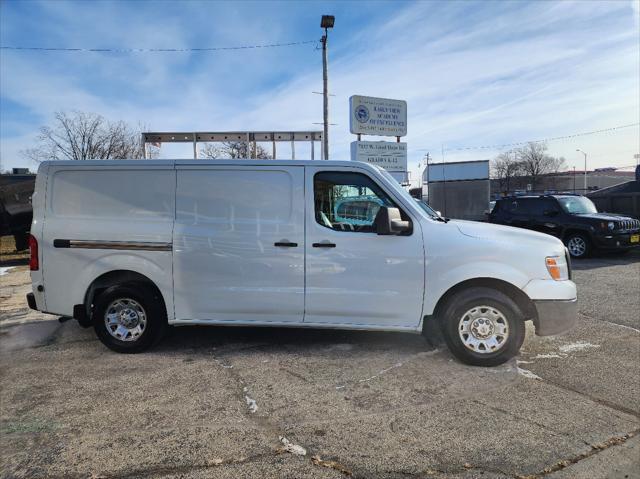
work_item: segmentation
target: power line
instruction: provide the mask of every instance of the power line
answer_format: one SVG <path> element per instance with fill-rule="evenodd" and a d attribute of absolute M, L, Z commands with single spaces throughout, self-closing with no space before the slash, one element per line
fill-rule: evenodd
<path fill-rule="evenodd" d="M 640 123 L 633 123 L 631 124 L 623 125 L 604 129 L 585 132 L 564 136 L 546 138 L 544 139 L 524 141 L 512 143 L 493 145 L 475 146 L 451 148 L 444 148 L 444 151 L 458 151 L 471 150 L 492 149 L 496 150 L 516 146 L 524 145 L 530 143 L 540 143 L 568 139 L 612 131 L 631 127 L 640 125 Z"/>
<path fill-rule="evenodd" d="M 175 52 L 179 53 L 186 52 L 208 52 L 217 51 L 240 50 L 270 48 L 295 46 L 315 43 L 319 40 L 308 40 L 303 41 L 284 43 L 263 44 L 238 46 L 218 47 L 192 48 L 91 48 L 68 48 L 46 47 L 3 46 L 0 46 L 1 50 L 26 51 L 53 52 L 81 52 L 114 53 L 158 53 Z"/>

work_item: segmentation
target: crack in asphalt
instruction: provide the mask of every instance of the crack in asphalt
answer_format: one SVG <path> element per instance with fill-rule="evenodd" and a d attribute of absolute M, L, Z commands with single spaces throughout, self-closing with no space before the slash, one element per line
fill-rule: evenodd
<path fill-rule="evenodd" d="M 346 476 L 350 476 L 354 473 L 344 465 L 336 461 L 323 461 L 318 454 L 313 454 L 309 447 L 291 442 L 286 436 L 282 426 L 274 423 L 264 415 L 257 413 L 257 408 L 256 401 L 251 399 L 256 408 L 253 408 L 249 402 L 248 397 L 249 387 L 247 383 L 238 371 L 228 359 L 221 356 L 212 355 L 215 362 L 226 371 L 233 381 L 238 385 L 240 393 L 238 399 L 247 406 L 245 414 L 249 418 L 270 435 L 278 439 L 279 446 L 274 448 L 273 455 L 288 453 L 294 455 L 306 456 L 310 463 L 316 467 L 326 468 L 327 467 L 337 470 Z M 261 454 L 260 457 L 270 456 L 272 454 Z M 282 370 L 289 372 L 287 369 Z"/>
<path fill-rule="evenodd" d="M 614 436 L 601 443 L 593 444 L 589 444 L 591 448 L 590 450 L 580 454 L 572 456 L 567 459 L 561 460 L 537 473 L 530 475 L 515 475 L 515 479 L 538 479 L 571 466 L 581 461 L 596 455 L 610 448 L 623 444 L 635 436 L 640 432 L 640 428 L 620 436 Z"/>
<path fill-rule="evenodd" d="M 183 474 L 195 471 L 213 469 L 227 465 L 234 465 L 245 464 L 261 460 L 272 455 L 271 453 L 261 453 L 236 459 L 229 459 L 225 460 L 219 459 L 214 459 L 197 464 L 181 464 L 171 465 L 161 464 L 154 466 L 118 472 L 98 473 L 92 473 L 88 479 L 122 479 L 141 478 L 158 476 L 165 476 L 169 474 Z M 74 474 L 65 473 L 64 475 L 53 476 L 49 475 L 50 479 L 87 479 L 87 475 L 78 473 Z"/>
<path fill-rule="evenodd" d="M 588 318 L 589 319 L 596 321 L 605 322 L 605 323 L 631 330 L 637 333 L 640 333 L 640 329 L 635 328 L 624 324 L 618 323 L 604 319 L 599 319 L 601 318 L 594 317 L 589 314 L 582 311 L 580 311 L 580 314 Z"/>
<path fill-rule="evenodd" d="M 541 381 L 542 380 L 552 385 L 564 390 L 569 391 L 582 396 L 600 405 L 605 406 L 616 411 L 631 415 L 635 417 L 640 419 L 640 412 L 611 402 L 607 400 L 596 397 L 589 394 L 551 380 L 541 377 Z"/>
<path fill-rule="evenodd" d="M 553 435 L 559 437 L 573 437 L 568 433 L 557 430 L 542 423 L 540 423 L 524 416 L 521 416 L 505 409 L 483 402 L 479 400 L 473 400 L 471 401 L 483 407 L 488 407 L 488 408 L 497 412 L 508 416 L 517 420 L 518 421 L 527 422 L 536 426 L 546 431 L 549 431 Z M 587 445 L 591 445 L 589 442 L 583 441 Z"/>
<path fill-rule="evenodd" d="M 540 479 L 553 473 L 560 471 L 611 448 L 622 445 L 635 436 L 640 432 L 640 428 L 620 436 L 614 436 L 600 443 L 593 444 L 586 442 L 584 443 L 592 449 L 582 453 L 558 461 L 552 465 L 545 468 L 539 472 L 531 474 L 508 473 L 502 470 L 495 468 L 488 468 L 466 464 L 462 465 L 462 470 L 451 470 L 451 468 L 443 469 L 435 467 L 416 472 L 412 471 L 400 471 L 396 470 L 384 471 L 388 474 L 400 474 L 409 477 L 422 477 L 426 474 L 433 476 L 457 474 L 472 470 L 491 473 L 498 473 L 516 479 Z M 371 479 L 371 475 L 360 476 L 359 474 L 353 474 L 354 478 L 359 479 L 363 478 Z"/>

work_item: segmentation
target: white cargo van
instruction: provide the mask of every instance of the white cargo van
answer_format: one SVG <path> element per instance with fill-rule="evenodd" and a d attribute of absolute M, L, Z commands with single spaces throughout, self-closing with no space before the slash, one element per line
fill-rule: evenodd
<path fill-rule="evenodd" d="M 429 337 L 443 336 L 455 357 L 474 365 L 497 365 L 516 355 L 524 339 L 524 321 L 532 320 L 538 335 L 558 334 L 570 328 L 576 320 L 576 290 L 564 244 L 551 236 L 509 227 L 443 219 L 430 208 L 413 200 L 386 171 L 361 162 L 228 160 L 44 162 L 39 168 L 34 195 L 30 266 L 33 290 L 27 301 L 33 309 L 75 318 L 84 326 L 93 326 L 102 343 L 117 352 L 141 352 L 160 339 L 167 325 L 219 325 L 282 326 L 423 332 Z"/>

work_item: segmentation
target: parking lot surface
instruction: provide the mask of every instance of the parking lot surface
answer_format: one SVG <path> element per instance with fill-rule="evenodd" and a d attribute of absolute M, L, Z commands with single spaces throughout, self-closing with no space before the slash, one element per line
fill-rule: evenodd
<path fill-rule="evenodd" d="M 537 338 L 530 327 L 520 357 L 496 369 L 462 366 L 443 348 L 432 348 L 417 334 L 245 328 L 173 328 L 165 340 L 151 352 L 138 355 L 120 355 L 106 350 L 90 330 L 27 309 L 23 296 L 31 289 L 26 265 L 0 269 L 0 383 L 0 468 L 2 477 L 155 478 L 240 478 L 245 477 L 394 478 L 417 477 L 456 478 L 639 478 L 640 464 L 640 255 L 603 256 L 575 263 L 575 280 L 579 286 L 579 325 L 565 336 Z"/>

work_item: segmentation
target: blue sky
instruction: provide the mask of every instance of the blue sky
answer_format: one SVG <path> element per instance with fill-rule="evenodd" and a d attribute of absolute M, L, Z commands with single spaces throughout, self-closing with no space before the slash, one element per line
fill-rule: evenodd
<path fill-rule="evenodd" d="M 353 93 L 407 100 L 409 165 L 415 170 L 427 150 L 436 161 L 452 161 L 493 158 L 501 149 L 461 149 L 568 135 L 640 122 L 640 0 L 555 2 L 460 1 L 422 2 L 278 2 L 148 1 L 84 2 L 3 0 L 0 4 L 0 45 L 84 48 L 187 48 L 248 45 L 315 40 L 320 38 L 319 17 L 327 12 L 336 16 L 336 26 L 330 33 L 330 79 L 331 101 L 331 149 L 333 159 L 349 158 L 348 99 Z M 147 130 L 321 130 L 322 96 L 311 93 L 322 89 L 321 52 L 315 43 L 290 47 L 201 53 L 93 53 L 0 51 L 0 153 L 3 170 L 15 166 L 36 166 L 21 157 L 20 151 L 33 145 L 40 126 L 50 123 L 55 110 L 79 110 L 98 113 L 110 119 L 145 125 Z M 548 143 L 551 154 L 565 156 L 569 167 L 582 165 L 582 155 L 574 151 L 579 147 L 589 154 L 590 167 L 635 165 L 634 154 L 640 152 L 640 126 Z M 189 157 L 189 147 L 162 151 L 165 155 Z M 308 154 L 308 149 L 297 150 L 297 156 Z"/>

